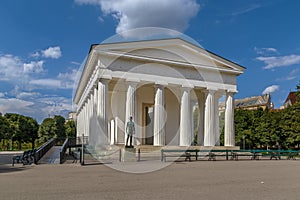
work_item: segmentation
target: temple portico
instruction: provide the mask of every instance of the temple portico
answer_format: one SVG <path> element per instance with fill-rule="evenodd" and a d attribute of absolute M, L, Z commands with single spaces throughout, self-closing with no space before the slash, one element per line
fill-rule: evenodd
<path fill-rule="evenodd" d="M 158 40 L 96 45 L 92 47 L 81 76 L 73 102 L 77 105 L 77 132 L 78 136 L 82 135 L 89 136 L 89 143 L 93 145 L 124 144 L 126 141 L 125 126 L 131 115 L 135 124 L 135 145 L 172 146 L 189 146 L 194 145 L 194 108 L 198 107 L 197 122 L 197 146 L 211 146 L 220 145 L 219 114 L 219 100 L 223 95 L 225 99 L 225 131 L 224 140 L 225 146 L 235 146 L 234 121 L 234 109 L 233 105 L 234 95 L 237 91 L 236 82 L 236 77 L 243 72 L 244 68 L 214 54 L 205 51 L 199 47 L 180 39 L 169 39 L 165 40 Z"/>

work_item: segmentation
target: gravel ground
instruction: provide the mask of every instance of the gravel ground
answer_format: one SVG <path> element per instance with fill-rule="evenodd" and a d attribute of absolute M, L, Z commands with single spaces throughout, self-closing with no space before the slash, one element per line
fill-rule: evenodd
<path fill-rule="evenodd" d="M 63 199 L 69 200 L 130 199 L 230 199 L 257 200 L 262 199 L 266 200 L 271 199 L 300 199 L 300 160 L 293 161 L 287 160 L 268 160 L 252 161 L 248 160 L 246 161 L 210 161 L 176 162 L 162 169 L 153 172 L 137 174 L 133 174 L 117 171 L 105 165 L 95 165 L 81 166 L 77 164 L 49 165 L 44 164 L 23 166 L 20 164 L 13 167 L 9 164 L 4 164 L 0 165 L 0 200 L 23 200 L 31 199 L 54 200 Z M 144 162 L 140 163 L 121 163 L 118 165 L 135 169 L 142 168 L 151 165 L 163 165 L 159 162 Z"/>

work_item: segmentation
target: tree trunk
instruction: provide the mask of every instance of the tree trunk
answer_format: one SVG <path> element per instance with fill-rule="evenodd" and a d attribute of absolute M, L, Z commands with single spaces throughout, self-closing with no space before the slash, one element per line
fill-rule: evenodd
<path fill-rule="evenodd" d="M 21 147 L 21 143 L 22 145 L 21 141 L 18 141 L 18 150 L 19 150 L 23 149 Z"/>
<path fill-rule="evenodd" d="M 32 143 L 32 149 L 36 148 L 35 147 L 35 140 L 33 138 Z"/>

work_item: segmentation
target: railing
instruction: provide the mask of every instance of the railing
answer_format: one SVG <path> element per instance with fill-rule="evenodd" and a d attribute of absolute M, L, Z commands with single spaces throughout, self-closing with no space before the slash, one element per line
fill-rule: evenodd
<path fill-rule="evenodd" d="M 71 152 L 71 148 L 74 147 L 82 147 L 82 143 L 84 145 L 88 144 L 88 136 L 87 136 L 82 137 L 84 138 L 80 137 L 72 138 L 74 137 L 68 138 L 65 139 L 63 145 L 62 143 L 62 147 L 60 151 L 60 164 L 62 164 L 64 160 L 66 153 L 66 152 L 69 147 L 69 153 Z"/>
<path fill-rule="evenodd" d="M 62 164 L 65 156 L 66 151 L 69 146 L 69 138 L 66 138 L 61 148 L 60 153 L 60 164 Z"/>
<path fill-rule="evenodd" d="M 53 138 L 52 138 L 47 142 L 45 143 L 36 150 L 34 157 L 34 163 L 37 164 L 38 162 L 49 150 L 51 148 L 56 144 L 56 140 Z"/>

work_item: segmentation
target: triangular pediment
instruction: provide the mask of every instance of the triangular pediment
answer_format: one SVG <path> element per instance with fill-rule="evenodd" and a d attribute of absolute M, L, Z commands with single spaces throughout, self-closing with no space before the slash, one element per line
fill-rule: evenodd
<path fill-rule="evenodd" d="M 237 74 L 242 74 L 245 68 L 235 63 L 221 57 L 198 46 L 184 40 L 177 38 L 173 39 L 151 40 L 146 41 L 128 42 L 107 44 L 103 44 L 95 46 L 94 50 L 99 53 L 103 52 L 108 53 L 130 57 L 132 59 L 140 59 L 160 61 L 165 63 L 169 62 L 185 66 L 192 66 L 200 68 L 220 70 L 230 72 Z"/>

